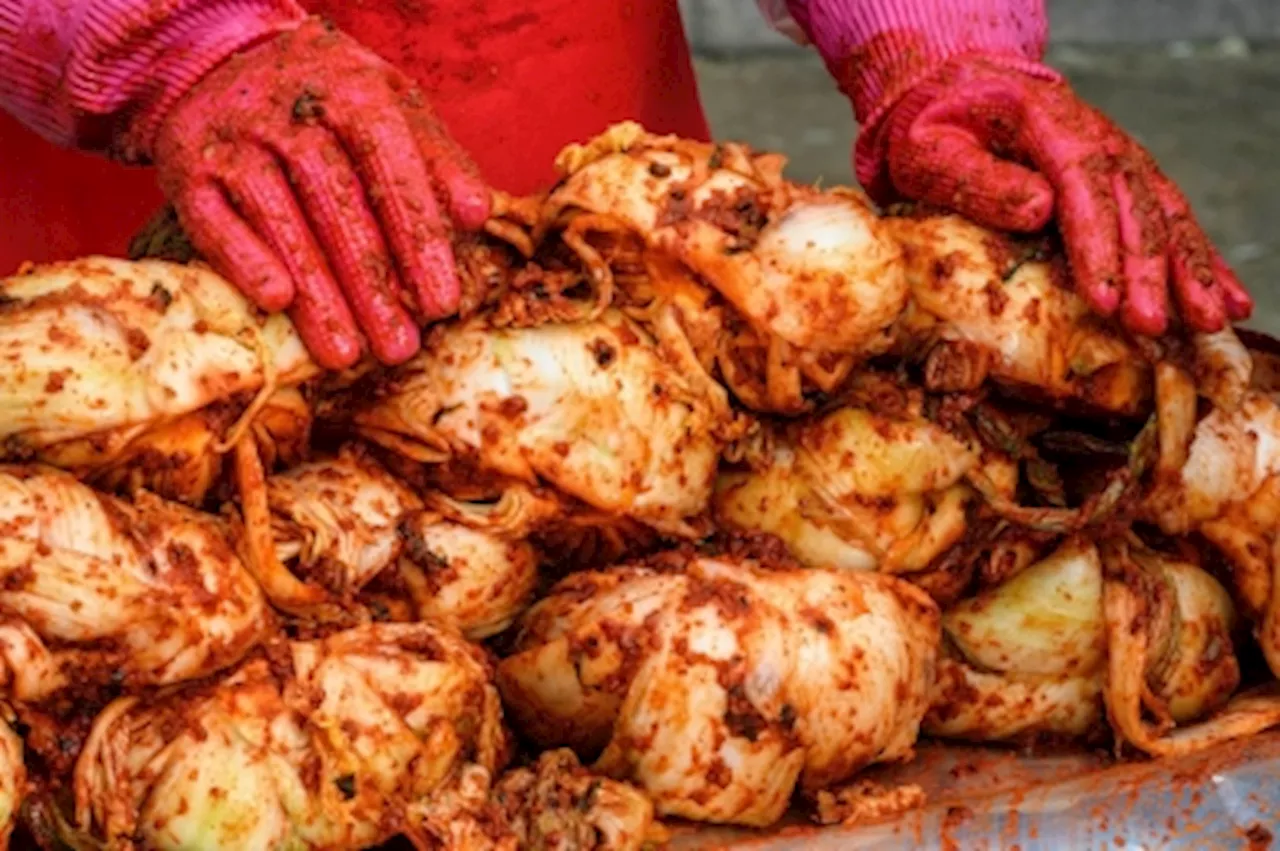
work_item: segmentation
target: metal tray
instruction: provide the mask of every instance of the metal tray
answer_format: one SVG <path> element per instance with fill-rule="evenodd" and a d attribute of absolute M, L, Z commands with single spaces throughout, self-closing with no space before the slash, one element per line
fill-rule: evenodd
<path fill-rule="evenodd" d="M 798 851 L 802 849 L 935 849 L 955 851 L 1068 849 L 1126 851 L 1161 849 L 1236 849 L 1262 851 L 1273 847 L 1273 834 L 1280 834 L 1280 734 L 1268 734 L 1207 752 L 1180 758 L 1117 763 L 1104 753 L 1029 756 L 1008 750 L 922 744 L 913 763 L 867 773 L 882 784 L 917 783 L 928 795 L 924 807 L 875 825 L 816 827 L 797 816 L 766 832 L 675 826 L 674 849 L 734 848 L 755 851 Z"/>

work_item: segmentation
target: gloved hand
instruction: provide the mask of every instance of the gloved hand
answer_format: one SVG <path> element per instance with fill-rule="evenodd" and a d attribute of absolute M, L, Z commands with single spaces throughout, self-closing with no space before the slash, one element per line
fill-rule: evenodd
<path fill-rule="evenodd" d="M 1056 217 L 1079 294 L 1099 313 L 1118 316 L 1131 331 L 1154 336 L 1165 331 L 1170 318 L 1169 291 L 1171 287 L 1183 322 L 1192 330 L 1213 331 L 1251 314 L 1253 301 L 1195 220 L 1186 199 L 1139 144 L 1078 97 L 1056 72 L 1039 63 L 1048 33 L 1042 0 L 787 0 L 792 16 L 817 47 L 854 106 L 861 128 L 854 161 L 859 180 L 880 203 L 906 198 L 946 207 L 995 229 L 1036 232 Z"/>
<path fill-rule="evenodd" d="M 453 228 L 475 229 L 489 217 L 489 193 L 467 156 L 451 141 L 421 92 L 409 78 L 348 37 L 313 19 L 293 31 L 276 34 L 229 59 L 201 78 L 158 122 L 153 145 L 145 138 L 136 143 L 151 150 L 164 189 L 196 248 L 265 311 L 288 310 L 318 364 L 335 369 L 351 365 L 360 354 L 359 326 L 375 356 L 386 363 L 403 362 L 419 348 L 418 324 L 454 313 L 461 295 L 450 242 Z"/>

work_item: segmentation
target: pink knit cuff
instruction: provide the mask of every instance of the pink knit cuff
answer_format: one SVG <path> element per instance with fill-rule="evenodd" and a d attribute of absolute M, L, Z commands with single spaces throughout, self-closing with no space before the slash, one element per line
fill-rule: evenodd
<path fill-rule="evenodd" d="M 1043 0 L 786 0 L 791 15 L 808 36 L 851 99 L 860 124 L 872 125 L 879 114 L 917 82 L 930 75 L 941 63 L 959 54 L 976 53 L 1053 79 L 1056 74 L 1040 64 L 1048 38 L 1048 23 Z"/>
<path fill-rule="evenodd" d="M 295 0 L 85 0 L 56 3 L 49 0 L 0 0 L 0 106 L 53 142 L 112 153 L 130 162 L 149 159 L 153 141 L 166 112 L 205 74 L 236 51 L 273 34 L 296 27 L 306 16 Z"/>

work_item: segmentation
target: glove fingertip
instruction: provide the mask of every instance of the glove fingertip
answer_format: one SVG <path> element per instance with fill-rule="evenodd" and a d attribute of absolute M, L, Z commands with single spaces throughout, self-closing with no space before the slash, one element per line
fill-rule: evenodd
<path fill-rule="evenodd" d="M 309 352 L 318 365 L 327 370 L 339 371 L 351 367 L 359 360 L 361 353 L 361 345 L 358 336 L 342 330 L 317 328 L 308 323 L 294 320 Z"/>
<path fill-rule="evenodd" d="M 1191 268 L 1181 261 L 1174 264 L 1175 274 L 1175 285 L 1178 296 L 1180 311 L 1187 327 L 1196 332 L 1213 333 L 1225 328 L 1227 311 L 1221 291 L 1216 281 L 1208 282 L 1197 279 Z"/>
<path fill-rule="evenodd" d="M 483 226 L 490 216 L 492 207 L 490 192 L 481 185 L 476 185 L 450 189 L 449 207 L 452 220 L 459 229 L 470 231 L 477 230 Z"/>
<path fill-rule="evenodd" d="M 331 281 L 305 281 L 288 313 L 314 361 L 325 370 L 343 370 L 355 364 L 362 355 L 362 342 L 348 308 Z"/>
<path fill-rule="evenodd" d="M 1010 229 L 1031 232 L 1043 230 L 1051 223 L 1054 212 L 1055 198 L 1053 190 L 1047 181 L 1036 174 L 1026 190 L 1026 200 L 1012 209 Z"/>
<path fill-rule="evenodd" d="M 243 290 L 250 299 L 262 310 L 268 313 L 276 313 L 284 311 L 293 300 L 295 291 L 291 280 L 265 274 L 257 283 L 244 285 Z"/>
<path fill-rule="evenodd" d="M 1140 303 L 1135 301 L 1127 301 L 1121 311 L 1121 322 L 1125 328 L 1132 332 L 1143 336 L 1156 337 L 1163 335 L 1168 329 L 1168 316 L 1167 311 L 1157 305 Z"/>
<path fill-rule="evenodd" d="M 418 328 L 405 317 L 407 321 L 395 323 L 387 327 L 375 329 L 367 329 L 371 349 L 375 357 L 382 363 L 388 366 L 398 365 L 410 359 L 419 349 L 421 340 Z"/>
<path fill-rule="evenodd" d="M 1213 258 L 1213 266 L 1219 281 L 1223 299 L 1227 314 L 1232 321 L 1242 321 L 1247 319 L 1252 315 L 1255 305 L 1254 300 L 1235 273 L 1221 256 L 1215 250 Z"/>
<path fill-rule="evenodd" d="M 491 191 L 472 166 L 465 162 L 448 156 L 437 155 L 430 158 L 431 166 L 439 194 L 446 200 L 450 220 L 456 228 L 466 231 L 472 231 L 480 229 L 490 216 L 492 207 Z M 429 146 L 422 145 L 424 151 L 434 150 Z"/>
<path fill-rule="evenodd" d="M 1110 317 L 1116 312 L 1120 305 L 1120 292 L 1113 282 L 1109 281 L 1083 282 L 1078 284 L 1077 291 L 1094 312 L 1104 317 Z"/>
<path fill-rule="evenodd" d="M 1222 301 L 1207 298 L 1185 306 L 1185 319 L 1188 325 L 1192 330 L 1203 333 L 1215 333 L 1226 327 L 1227 322 L 1226 309 Z"/>
<path fill-rule="evenodd" d="M 1255 300 L 1246 292 L 1235 293 L 1228 291 L 1224 299 L 1228 315 L 1232 321 L 1245 321 L 1252 316 L 1255 306 Z"/>
<path fill-rule="evenodd" d="M 1173 282 L 1180 313 L 1186 326 L 1193 331 L 1213 334 L 1226 326 L 1228 310 L 1224 290 L 1218 277 L 1213 274 L 1213 265 L 1207 241 L 1197 240 L 1191 243 L 1190 249 L 1174 250 L 1171 262 Z"/>

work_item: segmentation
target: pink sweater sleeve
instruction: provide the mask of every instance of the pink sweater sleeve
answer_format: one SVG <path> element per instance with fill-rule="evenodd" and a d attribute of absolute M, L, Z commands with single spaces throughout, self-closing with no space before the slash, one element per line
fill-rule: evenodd
<path fill-rule="evenodd" d="M 1048 22 L 1044 0 L 785 0 L 786 8 L 800 29 L 806 34 L 853 99 L 860 121 L 868 122 L 888 101 L 939 62 L 963 53 L 982 52 L 1035 73 L 1043 73 L 1040 64 L 1048 40 Z"/>
<path fill-rule="evenodd" d="M 925 35 L 932 45 L 952 53 L 980 50 L 1018 54 L 1026 58 L 1038 60 L 1042 57 L 1048 35 L 1048 23 L 1044 0 L 785 0 L 785 6 L 794 20 L 828 61 L 840 60 L 876 38 L 897 31 L 909 31 Z M 771 4 L 780 14 L 782 4 L 774 0 Z"/>
<path fill-rule="evenodd" d="M 201 76 L 235 52 L 264 37 L 295 27 L 306 15 L 294 0 L 0 0 L 0 106 L 46 138 L 64 145 L 109 152 L 130 162 L 147 160 L 158 125 L 167 111 Z"/>

